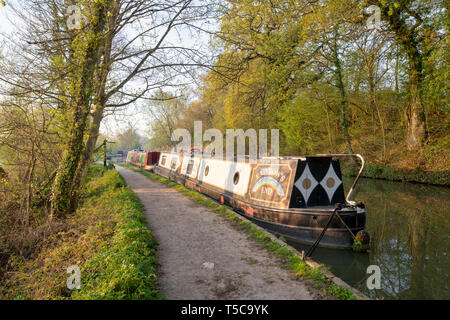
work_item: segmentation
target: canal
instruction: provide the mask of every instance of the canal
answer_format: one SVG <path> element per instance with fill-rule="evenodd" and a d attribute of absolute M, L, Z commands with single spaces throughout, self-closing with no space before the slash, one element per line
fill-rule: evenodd
<path fill-rule="evenodd" d="M 371 248 L 369 253 L 357 253 L 350 251 L 345 251 L 317 248 L 312 257 L 316 261 L 322 263 L 333 273 L 371 298 L 386 299 L 449 299 L 449 276 L 450 266 L 448 257 L 450 224 L 449 214 L 450 202 L 450 188 L 370 179 L 360 179 L 357 189 L 353 198 L 366 204 L 367 214 L 367 229 L 371 236 Z M 366 272 L 368 265 L 379 265 L 381 272 L 381 289 L 368 290 L 366 283 L 369 276 Z M 301 251 L 309 247 L 289 243 Z M 343 182 L 347 187 L 351 185 L 352 179 Z"/>

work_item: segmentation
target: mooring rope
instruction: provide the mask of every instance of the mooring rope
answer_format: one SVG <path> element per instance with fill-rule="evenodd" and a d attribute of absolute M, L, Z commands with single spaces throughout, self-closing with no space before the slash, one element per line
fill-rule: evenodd
<path fill-rule="evenodd" d="M 335 209 L 329 219 L 326 225 L 322 231 L 318 238 L 308 251 L 304 257 L 310 257 L 313 253 L 315 249 L 322 239 L 332 220 L 338 210 L 342 208 L 341 204 L 337 204 Z"/>
<path fill-rule="evenodd" d="M 354 234 L 348 226 L 343 220 L 339 213 L 337 211 L 337 215 L 340 220 L 342 223 L 346 228 L 352 236 L 353 240 L 355 237 L 355 235 Z M 357 220 L 357 217 L 356 218 Z"/>

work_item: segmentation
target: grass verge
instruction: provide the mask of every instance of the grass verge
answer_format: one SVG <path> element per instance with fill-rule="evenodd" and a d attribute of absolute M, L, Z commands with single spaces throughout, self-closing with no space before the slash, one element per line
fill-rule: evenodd
<path fill-rule="evenodd" d="M 94 165 L 89 169 L 88 180 L 84 186 L 80 207 L 73 215 L 60 222 L 64 224 L 64 231 L 55 233 L 46 240 L 40 251 L 34 258 L 24 261 L 17 258 L 11 262 L 11 266 L 2 285 L 0 296 L 5 299 L 163 299 L 156 288 L 156 261 L 155 253 L 157 242 L 147 227 L 142 206 L 134 193 L 130 191 L 116 170 L 105 170 L 102 166 Z M 67 267 L 75 265 L 81 269 L 81 289 L 72 291 L 67 288 Z"/>
<path fill-rule="evenodd" d="M 242 218 L 229 207 L 218 203 L 195 191 L 191 190 L 168 179 L 159 176 L 155 174 L 138 168 L 128 164 L 119 163 L 119 165 L 142 174 L 154 181 L 162 183 L 177 190 L 190 198 L 196 202 L 209 208 L 215 213 L 220 215 L 232 223 L 235 228 L 246 232 L 266 249 L 278 256 L 283 262 L 283 267 L 292 270 L 299 277 L 306 279 L 312 279 L 314 288 L 322 290 L 323 293 L 328 294 L 342 300 L 356 300 L 355 295 L 348 289 L 335 284 L 326 274 L 331 274 L 324 266 L 320 265 L 314 268 L 311 267 L 304 261 L 292 250 L 288 247 L 276 241 L 273 241 L 269 233 L 256 226 L 252 223 L 247 221 L 243 221 Z"/>

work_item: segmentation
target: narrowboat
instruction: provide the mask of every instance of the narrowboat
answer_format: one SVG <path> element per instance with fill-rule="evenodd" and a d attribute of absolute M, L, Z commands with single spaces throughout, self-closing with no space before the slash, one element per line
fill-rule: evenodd
<path fill-rule="evenodd" d="M 132 164 L 146 170 L 152 170 L 154 165 L 158 163 L 160 155 L 160 152 L 152 152 L 141 150 L 132 150 L 127 153 L 126 163 Z"/>
<path fill-rule="evenodd" d="M 240 214 L 253 221 L 262 227 L 289 240 L 305 244 L 314 244 L 319 236 L 323 236 L 318 246 L 332 248 L 347 249 L 352 247 L 354 235 L 365 228 L 366 220 L 366 210 L 364 204 L 351 201 L 350 197 L 364 166 L 364 160 L 361 155 L 333 154 L 299 157 L 266 157 L 255 159 L 248 158 L 227 160 L 198 152 L 162 152 L 157 165 L 152 169 L 155 173 L 206 195 L 222 204 L 228 205 Z M 361 168 L 346 198 L 345 194 L 339 159 L 343 157 L 358 157 L 361 161 Z"/>

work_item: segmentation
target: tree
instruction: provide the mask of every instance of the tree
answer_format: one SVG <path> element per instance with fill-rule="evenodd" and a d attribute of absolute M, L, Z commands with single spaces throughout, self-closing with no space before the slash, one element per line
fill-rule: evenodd
<path fill-rule="evenodd" d="M 73 194 L 79 194 L 77 190 L 80 186 L 73 183 L 77 168 L 84 149 L 84 135 L 90 110 L 90 104 L 94 87 L 98 84 L 93 80 L 95 72 L 95 68 L 99 59 L 99 50 L 106 26 L 107 28 L 106 18 L 107 8 L 111 3 L 111 1 L 99 1 L 94 3 L 86 2 L 86 26 L 79 31 L 72 42 L 73 58 L 73 63 L 79 65 L 74 71 L 73 79 L 69 84 L 69 90 L 71 94 L 71 98 L 67 106 L 72 117 L 72 121 L 69 128 L 70 132 L 69 139 L 67 143 L 52 187 L 51 204 L 51 210 L 50 215 L 60 217 L 67 213 L 75 210 L 77 199 Z"/>
<path fill-rule="evenodd" d="M 192 68 L 204 65 L 202 61 L 203 55 L 199 48 L 172 44 L 169 39 L 176 32 L 183 32 L 183 27 L 192 30 L 198 30 L 197 21 L 207 18 L 210 10 L 208 4 L 200 6 L 190 0 L 178 1 L 125 1 L 113 0 L 107 14 L 108 32 L 105 36 L 102 44 L 101 59 L 98 63 L 98 85 L 94 94 L 94 103 L 85 149 L 74 178 L 73 190 L 78 190 L 92 156 L 99 132 L 100 124 L 107 110 L 114 110 L 126 107 L 140 100 L 153 100 L 147 94 L 162 87 L 180 85 L 180 78 L 190 73 Z M 131 37 L 123 34 L 127 27 L 132 27 L 136 29 L 138 34 Z M 139 91 L 131 88 L 139 82 L 143 83 Z M 75 202 L 78 196 L 75 192 L 72 197 Z"/>
<path fill-rule="evenodd" d="M 143 138 L 138 134 L 136 129 L 131 122 L 128 122 L 128 125 L 126 129 L 118 134 L 116 138 L 116 144 L 119 150 L 127 150 L 140 149 L 143 144 L 142 142 Z"/>
<path fill-rule="evenodd" d="M 324 6 L 306 1 L 291 2 L 287 1 L 256 2 L 252 1 L 229 1 L 224 11 L 221 29 L 217 36 L 224 48 L 217 67 L 228 89 L 225 93 L 223 112 L 224 122 L 229 128 L 243 125 L 249 127 L 272 127 L 288 119 L 285 114 L 293 111 L 292 100 L 307 102 L 307 99 L 295 99 L 304 91 L 308 91 L 311 84 L 324 79 L 337 88 L 340 96 L 338 106 L 340 117 L 340 129 L 345 142 L 347 152 L 352 153 L 351 141 L 347 116 L 348 102 L 342 62 L 342 53 L 348 32 L 341 25 L 343 12 L 349 7 L 341 2 Z M 296 130 L 285 125 L 294 123 L 288 121 L 281 126 L 286 130 Z M 301 112 L 301 106 L 298 106 L 297 112 Z"/>
<path fill-rule="evenodd" d="M 409 92 L 409 102 L 405 109 L 405 113 L 407 125 L 406 143 L 409 149 L 417 149 L 421 147 L 427 135 L 425 124 L 425 108 L 423 104 L 423 97 L 424 61 L 431 53 L 435 46 L 436 42 L 440 38 L 437 34 L 439 31 L 435 29 L 432 20 L 435 14 L 445 9 L 443 2 L 427 0 L 407 0 L 387 1 L 369 0 L 366 4 L 373 5 L 380 7 L 381 17 L 388 25 L 388 30 L 392 32 L 408 58 Z"/>
<path fill-rule="evenodd" d="M 58 144 L 58 139 L 52 132 L 52 121 L 48 106 L 37 103 L 33 97 L 20 95 L 7 98 L 0 102 L 0 168 L 3 166 L 6 170 L 0 170 L 0 181 L 7 178 L 7 183 L 1 183 L 0 192 L 8 194 L 10 199 L 14 199 L 14 193 L 18 193 L 19 212 L 24 225 L 29 225 L 33 202 L 34 198 L 42 199 L 56 167 L 60 159 Z"/>
<path fill-rule="evenodd" d="M 149 144 L 149 148 L 168 147 L 174 146 L 177 142 L 172 140 L 172 135 L 179 126 L 185 110 L 186 110 L 186 101 L 184 101 L 182 97 L 179 97 L 171 93 L 158 90 L 154 95 L 152 100 L 146 107 L 146 112 L 149 116 L 149 126 L 152 132 Z"/>
<path fill-rule="evenodd" d="M 20 4 L 20 10 L 15 10 L 32 32 L 23 37 L 29 47 L 25 51 L 29 56 L 23 59 L 25 64 L 38 59 L 45 62 L 39 65 L 31 63 L 32 68 L 39 69 L 39 73 L 34 72 L 26 73 L 24 85 L 18 86 L 24 91 L 33 92 L 42 98 L 55 100 L 54 105 L 62 128 L 70 130 L 60 130 L 63 142 L 66 146 L 66 151 L 55 180 L 52 198 L 52 212 L 61 216 L 76 209 L 80 186 L 95 147 L 101 122 L 107 112 L 114 112 L 118 109 L 125 108 L 141 99 L 150 99 L 147 95 L 157 88 L 176 85 L 186 80 L 192 69 L 202 65 L 200 48 L 195 46 L 182 46 L 175 44 L 173 38 L 176 33 L 200 30 L 201 17 L 209 12 L 209 6 L 197 4 L 190 0 L 180 1 L 131 1 L 121 0 L 83 1 L 78 4 L 84 16 L 81 28 L 70 31 L 67 26 L 67 3 L 63 1 L 43 0 L 45 1 L 30 0 Z M 11 78 L 9 74 L 0 77 L 5 82 L 14 87 L 24 78 L 19 71 L 14 70 L 15 78 Z M 136 34 L 127 33 L 131 27 L 135 30 Z M 16 46 L 26 47 L 25 42 Z M 36 74 L 42 75 L 36 80 Z"/>

